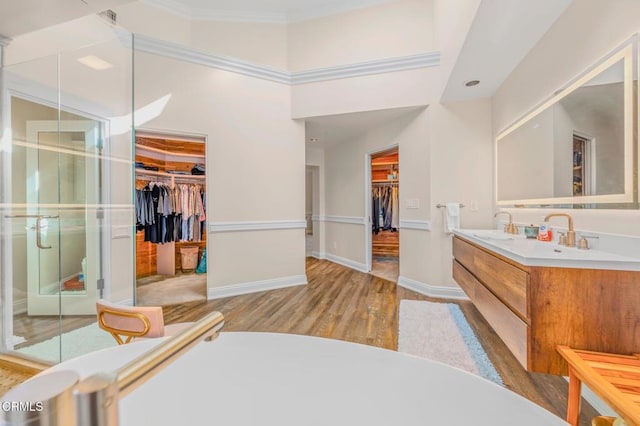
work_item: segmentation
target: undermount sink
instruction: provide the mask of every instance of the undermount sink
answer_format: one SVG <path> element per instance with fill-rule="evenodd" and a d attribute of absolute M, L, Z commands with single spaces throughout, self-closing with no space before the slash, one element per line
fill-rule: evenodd
<path fill-rule="evenodd" d="M 484 239 L 495 240 L 512 240 L 518 237 L 516 235 L 508 234 L 502 231 L 498 230 L 488 229 L 490 230 L 483 229 L 481 230 L 475 230 L 471 231 L 472 235 L 478 238 Z"/>
<path fill-rule="evenodd" d="M 528 266 L 552 266 L 597 269 L 614 269 L 640 271 L 640 257 L 636 256 L 623 255 L 594 249 L 582 250 L 575 247 L 560 246 L 556 241 L 546 242 L 526 238 L 524 234 L 509 234 L 497 229 L 460 229 L 453 231 L 456 235 L 473 241 L 515 261 Z"/>

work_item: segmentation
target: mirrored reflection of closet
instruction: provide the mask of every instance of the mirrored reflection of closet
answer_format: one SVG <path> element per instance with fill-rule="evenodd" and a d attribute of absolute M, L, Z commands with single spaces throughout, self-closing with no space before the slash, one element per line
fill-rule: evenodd
<path fill-rule="evenodd" d="M 396 282 L 399 274 L 399 209 L 398 196 L 400 177 L 398 148 L 371 155 L 372 186 L 371 190 L 372 202 L 372 274 Z"/>
<path fill-rule="evenodd" d="M 159 306 L 201 301 L 206 301 L 206 173 L 205 142 L 204 138 L 137 132 L 135 141 L 136 233 L 136 304 L 144 306 Z"/>

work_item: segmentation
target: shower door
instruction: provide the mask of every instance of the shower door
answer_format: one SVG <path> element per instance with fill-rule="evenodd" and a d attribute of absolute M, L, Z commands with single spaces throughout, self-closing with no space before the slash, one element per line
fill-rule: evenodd
<path fill-rule="evenodd" d="M 26 179 L 25 186 L 26 202 L 24 210 L 8 217 L 23 224 L 26 232 L 27 290 L 27 315 L 86 315 L 95 314 L 95 303 L 100 283 L 100 224 L 101 212 L 99 208 L 100 180 L 100 152 L 99 123 L 91 120 L 63 121 L 47 120 L 43 121 L 26 121 L 25 159 Z"/>

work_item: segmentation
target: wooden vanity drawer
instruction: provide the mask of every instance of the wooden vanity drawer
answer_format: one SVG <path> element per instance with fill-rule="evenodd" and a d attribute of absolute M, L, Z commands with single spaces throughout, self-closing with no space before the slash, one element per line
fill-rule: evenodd
<path fill-rule="evenodd" d="M 480 285 L 473 275 L 462 266 L 458 261 L 454 259 L 453 262 L 453 267 L 452 274 L 454 279 L 466 294 L 473 303 L 475 299 L 475 289 L 476 285 Z"/>
<path fill-rule="evenodd" d="M 528 367 L 527 347 L 528 337 L 528 325 L 517 316 L 488 290 L 483 286 L 479 284 L 475 290 L 475 297 L 474 304 L 483 316 L 526 370 Z"/>
<path fill-rule="evenodd" d="M 529 317 L 527 299 L 529 280 L 529 273 L 514 266 L 491 254 L 457 237 L 454 238 L 453 251 L 454 257 L 464 266 L 495 295 L 504 303 L 508 305 L 519 317 L 528 322 Z"/>
<path fill-rule="evenodd" d="M 465 292 L 472 302 L 518 360 L 522 364 L 524 368 L 527 368 L 527 338 L 528 328 L 527 324 L 516 315 L 496 297 L 489 291 L 463 266 L 458 262 L 454 260 L 453 265 L 453 277 Z"/>

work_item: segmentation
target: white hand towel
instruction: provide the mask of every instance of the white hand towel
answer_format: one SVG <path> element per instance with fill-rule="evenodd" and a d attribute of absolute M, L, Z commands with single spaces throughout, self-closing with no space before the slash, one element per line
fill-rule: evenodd
<path fill-rule="evenodd" d="M 454 203 L 446 203 L 445 210 L 444 225 L 444 229 L 445 233 L 450 234 L 454 231 L 452 230 L 460 227 L 460 204 L 457 202 Z"/>

